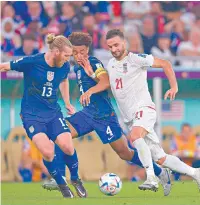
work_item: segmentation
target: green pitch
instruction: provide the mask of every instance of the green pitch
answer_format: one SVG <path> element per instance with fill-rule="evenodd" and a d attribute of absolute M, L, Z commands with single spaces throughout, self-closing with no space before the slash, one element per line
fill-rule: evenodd
<path fill-rule="evenodd" d="M 174 182 L 170 196 L 166 197 L 163 196 L 163 192 L 161 186 L 158 192 L 154 193 L 149 191 L 140 191 L 137 187 L 139 183 L 124 182 L 121 192 L 115 196 L 106 196 L 101 193 L 98 188 L 98 184 L 93 182 L 94 183 L 86 183 L 85 185 L 87 189 L 89 194 L 89 198 L 85 199 L 76 198 L 72 199 L 66 199 L 62 198 L 61 193 L 56 191 L 47 191 L 41 188 L 41 184 L 37 183 L 26 184 L 18 183 L 2 183 L 1 190 L 2 205 L 66 205 L 128 205 L 200 205 L 200 193 L 198 190 L 197 185 L 193 182 Z"/>

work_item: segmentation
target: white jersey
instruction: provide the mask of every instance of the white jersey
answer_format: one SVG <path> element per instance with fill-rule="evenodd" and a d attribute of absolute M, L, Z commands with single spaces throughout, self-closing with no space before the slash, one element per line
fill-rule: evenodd
<path fill-rule="evenodd" d="M 111 59 L 108 64 L 107 69 L 110 81 L 111 89 L 116 101 L 121 114 L 125 122 L 129 122 L 133 120 L 135 114 L 140 107 L 149 106 L 155 108 L 155 104 L 153 103 L 148 89 L 147 78 L 147 67 L 152 66 L 153 64 L 154 58 L 152 55 L 140 54 L 134 54 L 130 52 L 125 58 L 120 61 L 118 61 L 114 58 Z"/>

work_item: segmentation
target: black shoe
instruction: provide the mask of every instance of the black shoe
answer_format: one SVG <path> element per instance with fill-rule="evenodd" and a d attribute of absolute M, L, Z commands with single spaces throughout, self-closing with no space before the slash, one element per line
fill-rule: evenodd
<path fill-rule="evenodd" d="M 74 187 L 75 188 L 77 193 L 80 198 L 86 198 L 87 196 L 87 192 L 83 185 L 82 181 L 80 181 L 82 180 L 78 178 L 77 180 L 73 181 L 71 181 L 71 183 Z"/>
<path fill-rule="evenodd" d="M 73 193 L 67 185 L 58 185 L 59 188 L 64 198 L 74 198 L 74 194 Z"/>

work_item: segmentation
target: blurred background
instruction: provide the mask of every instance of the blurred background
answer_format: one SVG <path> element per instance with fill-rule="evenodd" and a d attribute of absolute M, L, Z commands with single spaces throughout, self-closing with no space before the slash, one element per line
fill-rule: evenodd
<path fill-rule="evenodd" d="M 105 67 L 111 55 L 105 43 L 105 34 L 109 29 L 118 28 L 124 31 L 129 51 L 136 53 L 151 53 L 155 56 L 170 60 L 175 70 L 179 86 L 179 92 L 175 101 L 171 102 L 162 100 L 165 92 L 169 87 L 168 82 L 161 69 L 150 69 L 148 75 L 148 81 L 150 92 L 156 104 L 158 115 L 156 130 L 166 152 L 174 154 L 190 165 L 200 168 L 200 41 L 200 2 L 153 2 L 125 2 L 106 1 L 94 2 L 85 1 L 63 2 L 36 2 L 1 1 L 1 62 L 9 61 L 24 56 L 46 51 L 46 46 L 44 42 L 45 36 L 49 33 L 61 34 L 68 36 L 74 31 L 82 31 L 90 33 L 93 38 L 93 43 L 90 49 L 90 55 L 94 55 L 102 61 Z M 20 110 L 20 104 L 23 93 L 23 74 L 12 71 L 7 73 L 1 73 L 1 181 L 14 181 L 35 182 L 43 180 L 48 174 L 42 163 L 41 155 L 27 137 L 22 125 L 19 114 Z M 114 172 L 124 179 L 134 181 L 143 180 L 145 174 L 143 170 L 118 158 L 108 145 L 102 145 L 94 132 L 73 141 L 78 153 L 80 164 L 80 174 L 83 180 L 97 180 L 103 174 L 107 172 Z M 79 102 L 79 92 L 73 71 L 73 62 L 71 62 L 70 85 L 71 101 L 78 111 L 82 108 Z M 59 101 L 64 113 L 66 113 L 61 97 Z M 118 112 L 114 98 L 110 94 L 114 106 Z M 126 133 L 126 129 L 119 115 L 121 125 Z M 174 174 L 175 181 L 181 178 L 178 174 Z"/>

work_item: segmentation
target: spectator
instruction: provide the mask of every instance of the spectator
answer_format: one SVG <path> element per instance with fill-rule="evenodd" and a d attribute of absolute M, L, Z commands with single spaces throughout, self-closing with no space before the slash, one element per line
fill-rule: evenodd
<path fill-rule="evenodd" d="M 56 18 L 57 14 L 56 2 L 55 2 L 46 1 L 42 2 L 47 15 L 48 15 L 49 19 L 49 23 L 48 23 L 47 27 L 43 28 L 41 32 L 43 36 L 44 35 L 47 35 L 49 33 L 54 33 L 56 35 L 60 34 L 59 25 L 59 23 Z"/>
<path fill-rule="evenodd" d="M 12 56 L 15 49 L 20 47 L 21 45 L 21 39 L 19 35 L 15 33 L 15 24 L 12 18 L 8 17 L 7 17 L 2 20 L 1 37 L 1 42 L 2 42 L 1 46 L 1 50 L 11 56 Z"/>
<path fill-rule="evenodd" d="M 170 60 L 170 57 L 172 57 L 172 54 L 170 50 L 170 43 L 171 43 L 170 39 L 170 35 L 165 33 L 164 34 L 160 34 L 159 38 L 158 39 L 158 46 L 153 46 L 152 50 L 151 48 L 151 53 L 155 56 L 159 58 L 162 58 Z"/>
<path fill-rule="evenodd" d="M 93 40 L 91 49 L 90 50 L 90 54 L 94 53 L 93 52 L 93 49 L 97 49 L 100 48 L 100 43 L 101 35 L 100 31 L 97 28 L 95 19 L 93 15 L 89 14 L 85 16 L 83 20 L 83 32 L 89 33 L 92 37 Z"/>
<path fill-rule="evenodd" d="M 150 13 L 152 17 L 153 16 L 155 20 L 156 26 L 156 30 L 159 34 L 164 33 L 164 27 L 167 22 L 167 19 L 163 12 L 161 4 L 161 2 L 153 1 L 155 2 L 151 2 L 151 9 Z"/>
<path fill-rule="evenodd" d="M 165 25 L 165 32 L 167 33 L 171 33 L 171 50 L 174 55 L 177 53 L 177 50 L 181 42 L 182 40 L 183 42 L 184 36 L 184 24 L 181 20 L 177 19 L 175 20 L 174 20 Z"/>
<path fill-rule="evenodd" d="M 72 32 L 73 31 L 78 31 L 82 30 L 82 20 L 80 16 L 76 14 L 74 5 L 71 3 L 66 2 L 62 2 L 61 8 L 61 12 L 62 14 L 63 15 L 59 16 L 58 21 L 61 25 L 60 24 L 60 29 L 61 33 L 65 35 L 65 36 L 69 36 Z"/>
<path fill-rule="evenodd" d="M 143 20 L 143 22 L 141 34 L 144 50 L 144 51 L 146 54 L 150 54 L 151 50 L 153 46 L 157 45 L 157 39 L 158 37 L 155 31 L 155 24 L 154 19 L 150 16 L 146 16 Z"/>
<path fill-rule="evenodd" d="M 79 13 L 85 14 L 89 13 L 93 15 L 95 15 L 97 9 L 95 3 L 96 2 L 84 1 L 73 1 L 72 3 L 75 7 L 77 15 Z"/>
<path fill-rule="evenodd" d="M 33 35 L 35 34 L 27 34 L 23 36 L 23 43 L 22 47 L 19 48 L 14 51 L 14 56 L 27 56 L 37 54 L 39 52 L 38 49 L 35 48 L 36 40 L 35 36 Z"/>
<path fill-rule="evenodd" d="M 197 138 L 194 134 L 193 136 L 192 128 L 189 123 L 184 123 L 181 128 L 181 132 L 179 136 L 175 136 L 172 140 L 170 149 L 172 154 L 177 156 L 186 163 L 191 166 L 192 165 L 195 158 L 195 155 L 197 147 Z"/>
<path fill-rule="evenodd" d="M 122 17 L 116 17 L 112 19 L 107 29 L 121 29 L 119 30 L 124 31 L 124 25 Z"/>
<path fill-rule="evenodd" d="M 21 19 L 20 16 L 16 16 L 14 8 L 11 6 L 13 5 L 7 4 L 3 7 L 1 8 L 3 8 L 2 11 L 2 19 L 6 18 L 10 18 L 12 19 L 14 23 L 14 28 L 16 33 L 17 32 L 19 34 L 24 34 L 26 30 L 24 23 Z"/>
<path fill-rule="evenodd" d="M 191 31 L 189 35 L 189 41 L 185 42 L 182 42 L 179 46 L 178 50 L 178 54 L 181 56 L 194 56 L 199 57 L 200 55 L 200 29 L 195 27 L 191 30 Z M 200 60 L 182 60 L 181 63 L 182 66 L 191 67 L 200 67 Z"/>
<path fill-rule="evenodd" d="M 127 20 L 139 20 L 143 18 L 144 16 L 145 15 L 149 13 L 151 9 L 151 5 L 150 2 L 146 1 L 125 1 L 122 6 L 123 14 Z"/>
<path fill-rule="evenodd" d="M 133 34 L 132 32 L 130 36 L 130 33 L 127 37 L 128 43 L 128 49 L 130 52 L 137 53 L 144 53 L 142 42 L 142 40 L 140 34 L 137 32 L 133 32 Z"/>
<path fill-rule="evenodd" d="M 181 11 L 182 7 L 180 3 L 175 1 L 162 1 L 161 3 L 163 11 L 166 16 L 168 20 L 172 20 L 177 19 L 181 16 Z"/>
<path fill-rule="evenodd" d="M 48 23 L 48 18 L 45 14 L 42 9 L 42 6 L 40 2 L 36 1 L 29 1 L 31 2 L 27 2 L 28 10 L 28 14 L 27 18 L 24 19 L 25 21 L 26 26 L 28 27 L 29 24 L 34 21 L 34 22 L 38 22 L 38 23 L 40 27 L 41 28 L 46 27 Z"/>
<path fill-rule="evenodd" d="M 96 6 L 97 8 L 97 12 L 95 16 L 97 21 L 99 25 L 99 28 L 102 29 L 103 29 L 106 24 L 108 24 L 109 20 L 110 20 L 109 9 L 112 4 L 112 12 L 115 17 L 115 12 L 119 12 L 115 10 L 117 10 L 117 7 L 115 5 L 118 3 L 120 4 L 120 2 L 111 2 L 110 3 L 106 1 L 99 1 Z"/>
<path fill-rule="evenodd" d="M 112 58 L 112 56 L 110 52 L 109 51 L 108 47 L 106 43 L 106 36 L 105 34 L 101 36 L 100 43 L 100 48 L 98 49 L 94 49 L 94 56 L 95 56 L 100 59 L 104 66 L 106 66 L 110 58 Z"/>

